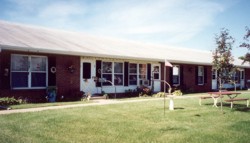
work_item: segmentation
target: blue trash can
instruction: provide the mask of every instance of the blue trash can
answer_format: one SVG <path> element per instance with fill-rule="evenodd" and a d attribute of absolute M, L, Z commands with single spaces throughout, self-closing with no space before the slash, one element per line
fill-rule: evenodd
<path fill-rule="evenodd" d="M 47 96 L 48 102 L 55 102 L 56 101 L 57 87 L 53 86 L 49 86 L 51 87 L 47 87 Z"/>

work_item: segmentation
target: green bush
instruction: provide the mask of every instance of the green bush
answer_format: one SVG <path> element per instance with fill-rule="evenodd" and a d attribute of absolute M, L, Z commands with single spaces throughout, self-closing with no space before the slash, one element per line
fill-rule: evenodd
<path fill-rule="evenodd" d="M 163 92 L 158 92 L 158 93 L 153 95 L 153 97 L 164 97 L 165 93 Z"/>
<path fill-rule="evenodd" d="M 136 89 L 129 89 L 125 90 L 125 95 L 128 97 L 134 97 L 139 95 L 139 91 Z"/>
<path fill-rule="evenodd" d="M 176 90 L 171 94 L 178 96 L 182 96 L 184 94 L 180 91 L 182 90 Z"/>
<path fill-rule="evenodd" d="M 19 104 L 19 101 L 17 100 L 13 97 L 9 98 L 11 97 L 3 97 L 5 98 L 0 98 L 0 106 L 6 106 L 11 105 L 15 105 Z"/>

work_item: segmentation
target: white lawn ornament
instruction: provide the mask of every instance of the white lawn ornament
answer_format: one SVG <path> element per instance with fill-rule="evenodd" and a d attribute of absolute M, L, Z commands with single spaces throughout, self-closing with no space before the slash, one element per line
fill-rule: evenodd
<path fill-rule="evenodd" d="M 89 101 L 92 95 L 90 94 L 92 93 L 87 93 L 87 101 Z"/>
<path fill-rule="evenodd" d="M 174 110 L 174 104 L 173 97 L 175 96 L 171 95 L 170 95 L 169 108 L 169 110 Z"/>

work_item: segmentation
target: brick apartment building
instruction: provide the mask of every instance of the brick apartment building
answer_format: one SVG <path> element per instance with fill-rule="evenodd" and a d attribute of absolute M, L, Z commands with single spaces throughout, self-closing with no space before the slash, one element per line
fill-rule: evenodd
<path fill-rule="evenodd" d="M 164 85 L 159 81 L 166 79 L 173 87 L 181 87 L 183 90 L 191 92 L 203 92 L 217 89 L 216 75 L 216 71 L 212 69 L 212 53 L 207 51 L 192 50 L 183 48 L 172 47 L 148 44 L 109 38 L 97 37 L 85 34 L 25 25 L 0 21 L 0 97 L 12 96 L 16 97 L 23 96 L 31 98 L 44 98 L 47 86 L 56 86 L 58 90 L 57 94 L 60 96 L 73 96 L 80 91 L 89 92 L 93 94 L 98 93 L 114 93 L 114 87 L 112 84 L 105 82 L 100 83 L 95 81 L 98 78 L 103 78 L 112 82 L 116 87 L 116 92 L 122 93 L 129 89 L 133 90 L 137 87 L 142 85 L 150 87 L 154 86 L 154 92 L 163 91 Z M 238 82 L 237 87 L 246 89 L 248 81 L 250 81 L 250 67 L 247 65 L 241 65 L 241 61 L 236 60 L 235 63 L 241 70 L 235 74 L 235 78 Z M 166 58 L 174 67 L 165 67 L 164 62 Z M 228 83 L 227 87 L 232 86 Z"/>

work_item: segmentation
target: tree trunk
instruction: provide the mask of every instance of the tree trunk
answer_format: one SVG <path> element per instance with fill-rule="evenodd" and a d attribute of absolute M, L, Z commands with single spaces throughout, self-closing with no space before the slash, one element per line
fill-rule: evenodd
<path fill-rule="evenodd" d="M 222 92 L 222 89 L 223 85 L 220 77 L 219 80 L 219 84 L 220 88 L 219 92 Z M 220 98 L 221 110 L 222 111 L 223 111 L 222 108 L 222 99 L 221 95 L 222 97 L 221 93 L 219 97 Z"/>

